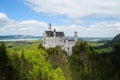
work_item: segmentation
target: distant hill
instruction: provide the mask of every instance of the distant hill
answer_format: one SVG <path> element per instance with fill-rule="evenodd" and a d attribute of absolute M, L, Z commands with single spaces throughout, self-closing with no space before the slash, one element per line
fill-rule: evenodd
<path fill-rule="evenodd" d="M 120 34 L 119 34 L 111 41 L 114 42 L 120 42 Z"/>
<path fill-rule="evenodd" d="M 105 44 L 105 46 L 113 46 L 117 43 L 120 42 L 120 34 L 119 34 L 113 38 L 114 39 Z"/>
<path fill-rule="evenodd" d="M 25 39 L 38 38 L 43 38 L 41 36 L 37 36 L 25 35 L 6 35 L 4 36 L 0 36 L 0 39 Z"/>

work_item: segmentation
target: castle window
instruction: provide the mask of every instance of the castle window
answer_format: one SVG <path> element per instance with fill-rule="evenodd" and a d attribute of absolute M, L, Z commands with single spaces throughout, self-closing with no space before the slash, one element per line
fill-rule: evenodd
<path fill-rule="evenodd" d="M 68 49 L 69 51 L 69 46 Z"/>
<path fill-rule="evenodd" d="M 65 44 L 65 39 L 64 42 Z"/>

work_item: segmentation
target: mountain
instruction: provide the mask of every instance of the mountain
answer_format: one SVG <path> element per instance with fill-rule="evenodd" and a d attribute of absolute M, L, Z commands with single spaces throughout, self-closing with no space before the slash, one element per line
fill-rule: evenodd
<path fill-rule="evenodd" d="M 120 32 L 118 35 L 113 38 L 114 39 L 105 44 L 105 46 L 113 46 L 117 43 L 120 42 Z"/>
<path fill-rule="evenodd" d="M 41 36 L 37 36 L 25 35 L 6 35 L 4 36 L 0 36 L 0 39 L 25 39 L 38 38 L 43 38 Z"/>
<path fill-rule="evenodd" d="M 111 41 L 114 42 L 120 42 L 120 34 L 119 34 Z"/>

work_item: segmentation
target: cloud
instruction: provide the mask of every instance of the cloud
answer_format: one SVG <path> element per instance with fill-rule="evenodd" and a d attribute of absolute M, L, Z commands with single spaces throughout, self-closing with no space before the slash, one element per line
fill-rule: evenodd
<path fill-rule="evenodd" d="M 5 25 L 13 22 L 13 20 L 9 19 L 6 14 L 2 13 L 0 13 L 0 26 L 4 26 Z"/>
<path fill-rule="evenodd" d="M 37 12 L 48 13 L 50 15 L 59 16 L 63 15 L 69 18 L 70 19 L 77 19 L 92 15 L 100 16 L 105 17 L 120 17 L 120 8 L 119 10 L 120 4 L 119 5 L 120 1 L 120 0 L 24 0 L 27 5 L 33 10 Z"/>
<path fill-rule="evenodd" d="M 81 37 L 113 37 L 117 35 L 119 32 L 120 34 L 120 22 L 97 22 L 93 24 L 88 27 L 82 26 L 73 25 L 65 26 L 60 25 L 62 26 L 53 26 L 56 30 L 57 31 L 64 31 L 66 36 L 73 36 L 75 31 L 77 31 L 80 38 Z M 48 27 L 48 23 L 40 21 L 34 20 L 30 20 L 20 21 L 18 22 L 14 20 L 8 18 L 6 14 L 2 13 L 0 13 L 0 35 L 14 35 L 18 34 L 27 35 L 31 35 L 42 36 L 42 35 L 45 29 L 46 30 Z"/>
<path fill-rule="evenodd" d="M 0 35 L 13 35 L 17 34 L 30 35 L 42 35 L 42 34 L 47 27 L 48 26 L 47 23 L 40 21 L 32 20 L 20 21 L 18 22 L 8 18 L 6 14 L 2 13 L 0 13 Z"/>
<path fill-rule="evenodd" d="M 88 27 L 83 26 L 79 26 L 73 25 L 68 26 L 64 27 L 66 26 L 62 26 L 56 27 L 58 26 L 54 27 L 58 30 L 62 31 L 63 30 L 66 34 L 66 36 L 74 35 L 74 32 L 77 31 L 78 32 L 78 36 L 81 37 L 113 37 L 120 33 L 120 22 L 98 22 L 100 23 L 95 23 Z"/>

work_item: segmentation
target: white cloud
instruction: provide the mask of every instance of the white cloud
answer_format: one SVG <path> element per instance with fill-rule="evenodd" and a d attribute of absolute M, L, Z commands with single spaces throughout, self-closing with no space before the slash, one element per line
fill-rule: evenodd
<path fill-rule="evenodd" d="M 27 5 L 31 7 L 30 8 L 37 12 L 41 12 L 50 14 L 51 15 L 57 15 L 57 16 L 61 15 L 59 16 L 63 15 L 69 18 L 76 19 L 85 17 L 90 15 L 103 16 L 118 17 L 120 17 L 120 8 L 119 10 L 120 6 L 120 0 L 24 0 Z"/>
<path fill-rule="evenodd" d="M 14 21 L 12 20 L 7 17 L 4 13 L 0 13 L 0 35 L 9 35 L 16 34 L 31 35 L 42 35 L 42 34 L 47 26 L 49 26 L 44 22 L 42 22 L 34 20 L 18 21 L 20 22 Z"/>
<path fill-rule="evenodd" d="M 0 26 L 4 26 L 5 25 L 13 22 L 13 20 L 9 19 L 6 14 L 2 13 L 0 13 Z"/>
<path fill-rule="evenodd" d="M 82 37 L 113 37 L 120 33 L 120 22 L 101 22 L 99 23 L 95 23 L 89 27 L 79 26 L 74 25 L 68 26 L 64 27 L 66 26 L 62 26 L 56 27 L 58 26 L 54 27 L 58 30 L 62 31 L 63 30 L 66 34 L 67 36 L 71 35 L 69 36 L 74 35 L 74 32 L 77 31 L 79 36 Z"/>
<path fill-rule="evenodd" d="M 58 31 L 64 31 L 66 36 L 72 36 L 74 35 L 74 31 L 77 31 L 79 36 L 82 37 L 113 37 L 117 35 L 119 32 L 120 34 L 120 22 L 98 22 L 100 23 L 95 23 L 92 25 L 88 27 L 82 26 L 71 25 L 67 26 L 52 26 L 57 29 L 55 30 Z M 46 28 L 47 30 L 48 24 L 45 22 L 44 22 L 33 20 L 20 21 L 18 22 L 14 20 L 8 18 L 4 13 L 0 13 L 0 35 L 13 35 L 17 34 L 32 35 L 42 36 L 42 32 L 43 33 Z"/>

